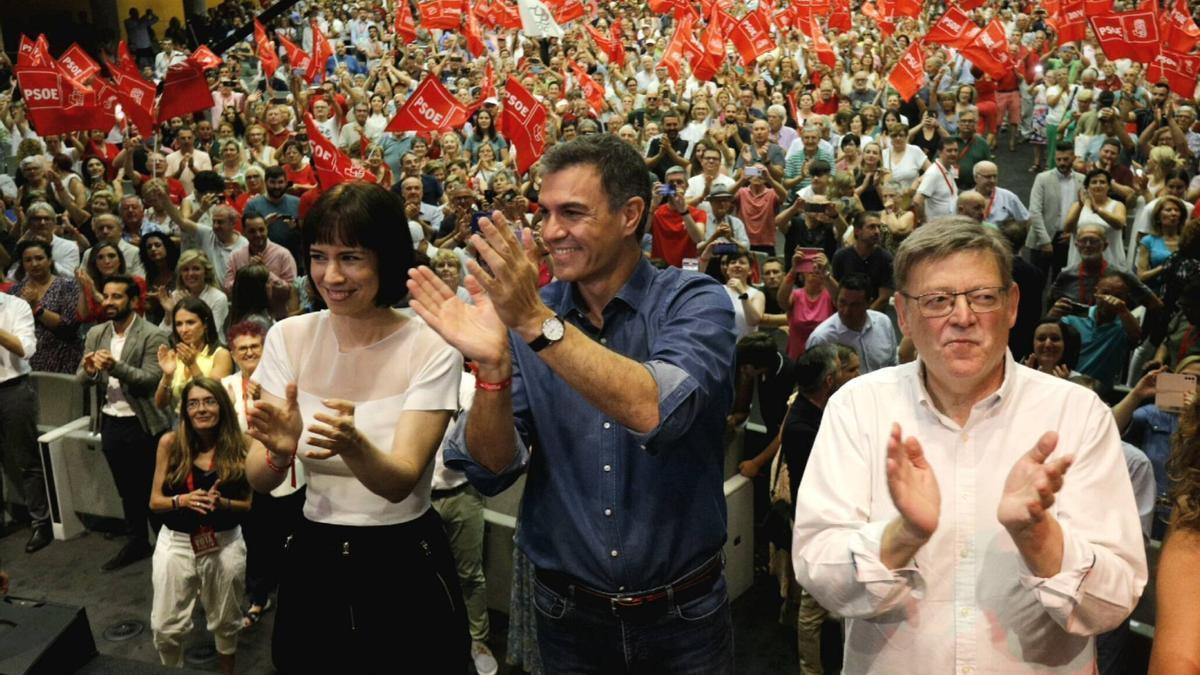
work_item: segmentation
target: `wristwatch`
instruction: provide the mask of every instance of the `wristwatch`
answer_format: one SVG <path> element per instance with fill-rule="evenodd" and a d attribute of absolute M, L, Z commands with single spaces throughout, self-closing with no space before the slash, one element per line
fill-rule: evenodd
<path fill-rule="evenodd" d="M 528 343 L 529 348 L 534 352 L 538 352 L 549 346 L 562 340 L 565 334 L 565 326 L 560 316 L 556 314 L 542 322 L 541 335 Z"/>

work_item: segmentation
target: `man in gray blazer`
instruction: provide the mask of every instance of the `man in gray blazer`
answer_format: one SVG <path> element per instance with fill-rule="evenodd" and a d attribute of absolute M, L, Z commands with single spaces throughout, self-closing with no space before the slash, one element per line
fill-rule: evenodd
<path fill-rule="evenodd" d="M 1075 156 L 1073 148 L 1069 145 L 1057 147 L 1055 155 L 1055 169 L 1044 171 L 1036 176 L 1030 195 L 1030 225 L 1025 245 L 1032 252 L 1034 264 L 1051 278 L 1066 264 L 1069 247 L 1069 237 L 1062 233 L 1063 224 L 1072 204 L 1078 200 L 1078 195 L 1083 186 L 1084 175 L 1073 170 Z"/>
<path fill-rule="evenodd" d="M 101 430 L 102 448 L 121 497 L 129 539 L 116 555 L 101 567 L 106 571 L 112 571 L 149 556 L 153 549 L 148 538 L 149 506 L 158 439 L 169 427 L 169 419 L 154 404 L 154 393 L 162 374 L 157 359 L 158 346 L 167 344 L 167 335 L 132 310 L 140 300 L 140 288 L 130 276 L 116 275 L 106 281 L 103 288 L 103 308 L 109 320 L 90 329 L 85 340 L 85 354 L 75 376 L 82 382 L 97 384 L 97 395 L 101 405 Z"/>

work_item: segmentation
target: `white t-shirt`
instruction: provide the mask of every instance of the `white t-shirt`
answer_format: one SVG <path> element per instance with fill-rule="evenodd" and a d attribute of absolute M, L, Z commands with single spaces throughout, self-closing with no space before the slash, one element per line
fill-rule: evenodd
<path fill-rule="evenodd" d="M 298 400 L 305 427 L 313 423 L 315 412 L 330 412 L 320 401 L 331 398 L 350 400 L 356 405 L 355 424 L 378 451 L 391 453 L 396 423 L 404 410 L 456 411 L 462 361 L 462 355 L 420 320 L 408 320 L 392 334 L 369 346 L 341 351 L 332 328 L 330 312 L 326 311 L 289 318 L 274 325 L 268 333 L 262 358 L 251 380 L 260 382 L 265 392 L 283 399 L 288 384 L 297 384 Z M 335 525 L 374 526 L 408 522 L 424 514 L 429 507 L 433 464 L 432 460 L 408 497 L 396 504 L 368 490 L 337 455 L 325 460 L 308 459 L 306 453 L 320 449 L 306 443 L 307 433 L 302 437 L 298 457 L 307 472 L 308 488 L 303 514 L 311 521 Z"/>
<path fill-rule="evenodd" d="M 922 178 L 917 191 L 925 197 L 925 216 L 927 220 L 939 216 L 952 215 L 956 213 L 958 191 L 954 182 L 956 178 L 951 171 L 947 171 L 941 168 L 940 164 L 933 162 Z"/>
<path fill-rule="evenodd" d="M 743 337 L 757 330 L 758 324 L 756 323 L 752 325 L 747 323 L 744 304 L 730 287 L 723 286 L 732 303 L 735 314 L 735 330 L 739 338 Z M 749 297 L 746 302 L 750 303 L 754 302 L 755 297 L 761 296 L 765 297 L 762 292 L 752 286 L 748 286 L 746 292 Z"/>
<path fill-rule="evenodd" d="M 121 381 L 110 374 L 107 381 L 105 402 L 101 410 L 104 414 L 115 417 L 134 417 L 135 413 L 124 396 L 121 386 Z M 119 335 L 114 331 L 110 344 L 109 350 L 115 360 L 120 361 L 126 339 L 126 335 Z"/>
<path fill-rule="evenodd" d="M 902 156 L 895 156 L 895 148 L 889 147 L 883 151 L 882 162 L 882 167 L 890 172 L 892 180 L 896 181 L 904 190 L 922 173 L 922 167 L 928 159 L 924 151 L 912 144 L 907 144 Z"/>

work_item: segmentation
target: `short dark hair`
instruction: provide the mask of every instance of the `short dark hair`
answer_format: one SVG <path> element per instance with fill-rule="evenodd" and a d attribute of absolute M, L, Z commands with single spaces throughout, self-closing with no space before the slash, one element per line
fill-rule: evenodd
<path fill-rule="evenodd" d="M 104 280 L 104 286 L 114 283 L 125 285 L 125 293 L 130 299 L 132 303 L 141 300 L 141 288 L 133 277 L 125 274 L 114 274 Z"/>
<path fill-rule="evenodd" d="M 23 278 L 25 274 L 23 266 L 20 263 L 23 257 L 24 252 L 31 248 L 40 248 L 44 253 L 51 264 L 50 271 L 51 275 L 58 274 L 53 266 L 53 257 L 51 245 L 39 239 L 26 239 L 18 243 L 14 252 L 14 258 L 17 262 L 17 278 Z"/>
<path fill-rule="evenodd" d="M 223 193 L 225 184 L 224 178 L 215 171 L 206 170 L 196 173 L 193 179 L 193 184 L 195 193 Z"/>
<path fill-rule="evenodd" d="M 882 221 L 882 216 L 880 212 L 876 211 L 862 211 L 857 214 L 854 219 L 853 226 L 855 228 L 861 228 L 866 225 L 867 218 L 874 218 Z"/>
<path fill-rule="evenodd" d="M 287 178 L 286 173 L 282 166 L 276 165 L 267 167 L 265 171 L 265 180 L 268 180 L 280 178 Z"/>
<path fill-rule="evenodd" d="M 567 142 L 554 145 L 541 159 L 543 177 L 576 165 L 590 165 L 598 171 L 602 188 L 608 200 L 608 209 L 613 212 L 619 212 L 630 199 L 637 197 L 642 200 L 642 211 L 639 217 L 637 237 L 641 239 L 647 220 L 651 189 L 650 181 L 643 157 L 630 145 L 611 133 L 584 135 Z"/>
<path fill-rule="evenodd" d="M 873 299 L 875 292 L 875 288 L 867 275 L 859 273 L 853 273 L 845 276 L 839 283 L 839 293 L 842 291 L 863 291 L 866 295 L 868 300 Z"/>
<path fill-rule="evenodd" d="M 1107 181 L 1112 182 L 1112 176 L 1108 171 L 1102 168 L 1094 168 L 1086 173 L 1083 185 L 1086 187 L 1094 177 L 1101 175 L 1105 177 Z"/>
<path fill-rule="evenodd" d="M 774 337 L 762 331 L 757 331 L 740 338 L 736 344 L 735 359 L 736 367 L 747 366 L 758 368 L 774 368 L 778 363 L 779 352 Z"/>
<path fill-rule="evenodd" d="M 832 168 L 828 161 L 819 159 L 816 159 L 811 162 L 809 169 L 809 173 L 810 177 L 814 178 L 831 174 Z"/>
<path fill-rule="evenodd" d="M 374 301 L 377 306 L 391 307 L 403 300 L 407 294 L 406 283 L 408 272 L 414 265 L 413 241 L 404 216 L 404 204 L 398 195 L 378 185 L 362 181 L 353 181 L 339 184 L 321 195 L 305 216 L 302 227 L 304 256 L 307 268 L 311 270 L 311 246 L 315 244 L 337 244 L 362 247 L 375 254 L 380 288 Z"/>

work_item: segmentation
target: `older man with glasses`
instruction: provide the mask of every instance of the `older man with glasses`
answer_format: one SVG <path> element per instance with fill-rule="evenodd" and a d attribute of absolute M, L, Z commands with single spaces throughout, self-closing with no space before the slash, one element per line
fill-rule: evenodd
<path fill-rule="evenodd" d="M 895 267 L 897 317 L 918 350 L 918 361 L 864 375 L 842 387 L 828 402 L 798 493 L 792 556 L 798 580 L 830 612 L 846 618 L 844 673 L 908 674 L 917 663 L 922 673 L 1023 672 L 1063 673 L 1094 672 L 1097 663 L 1093 637 L 1125 621 L 1148 580 L 1138 515 L 1113 414 L 1092 391 L 1017 364 L 1007 350 L 1008 333 L 1016 319 L 1020 291 L 1011 278 L 1011 248 L 996 230 L 960 217 L 934 219 L 910 235 L 898 250 Z"/>

